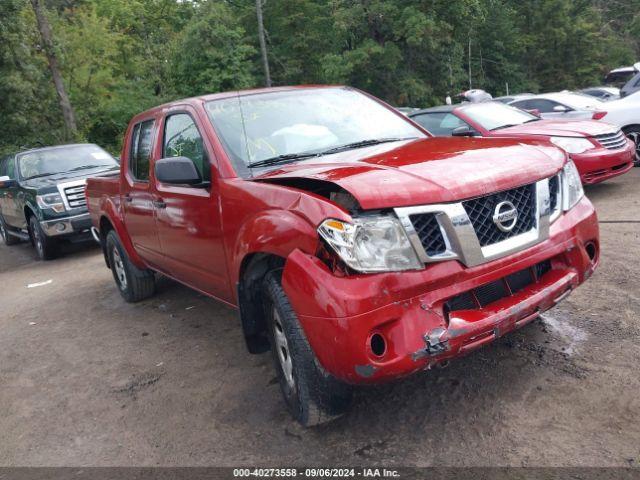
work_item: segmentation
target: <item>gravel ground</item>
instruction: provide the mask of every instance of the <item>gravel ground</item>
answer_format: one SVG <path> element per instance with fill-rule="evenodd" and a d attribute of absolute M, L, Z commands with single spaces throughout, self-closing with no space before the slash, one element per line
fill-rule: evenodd
<path fill-rule="evenodd" d="M 545 317 L 444 369 L 421 373 L 398 383 L 359 391 L 352 413 L 330 424 L 306 431 L 293 422 L 284 409 L 268 354 L 253 357 L 246 352 L 235 311 L 169 280 L 160 280 L 158 296 L 133 306 L 122 302 L 97 246 L 71 246 L 55 261 L 38 263 L 28 244 L 0 248 L 0 465 L 61 466 L 313 465 L 464 466 L 637 466 L 640 461 L 640 382 L 638 374 L 640 319 L 639 264 L 640 168 L 622 177 L 587 189 L 587 194 L 597 206 L 601 223 L 602 263 L 595 275 L 560 306 L 546 313 Z M 49 282 L 33 288 L 28 284 Z"/>

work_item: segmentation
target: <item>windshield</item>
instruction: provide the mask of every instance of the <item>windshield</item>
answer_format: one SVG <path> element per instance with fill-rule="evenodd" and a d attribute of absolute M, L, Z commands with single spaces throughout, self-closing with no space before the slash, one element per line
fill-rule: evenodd
<path fill-rule="evenodd" d="M 21 178 L 25 180 L 31 178 L 46 176 L 74 171 L 96 168 L 109 168 L 118 167 L 118 164 L 112 156 L 96 145 L 72 145 L 74 146 L 52 148 L 32 151 L 21 154 L 18 158 L 19 171 Z"/>
<path fill-rule="evenodd" d="M 464 108 L 464 112 L 471 120 L 487 130 L 495 130 L 506 127 L 518 125 L 532 121 L 540 120 L 535 116 L 517 108 L 495 102 L 484 103 L 474 104 Z"/>
<path fill-rule="evenodd" d="M 242 173 L 246 173 L 246 168 L 252 164 L 283 156 L 292 156 L 323 152 L 359 142 L 422 137 L 427 136 L 402 117 L 394 113 L 366 95 L 347 88 L 315 88 L 241 96 L 208 102 L 206 106 L 207 112 L 229 155 Z M 363 144 L 352 148 L 367 146 Z M 295 157 L 288 161 L 296 161 Z"/>

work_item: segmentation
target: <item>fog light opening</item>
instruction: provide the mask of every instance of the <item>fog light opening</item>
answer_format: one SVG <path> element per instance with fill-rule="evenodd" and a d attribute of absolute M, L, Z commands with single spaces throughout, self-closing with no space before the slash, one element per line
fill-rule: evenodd
<path fill-rule="evenodd" d="M 379 357 L 383 356 L 386 351 L 386 342 L 384 337 L 378 333 L 374 333 L 370 338 L 370 347 L 373 354 Z"/>
<path fill-rule="evenodd" d="M 592 264 L 596 263 L 597 259 L 597 250 L 596 246 L 594 242 L 589 242 L 585 244 L 585 249 L 588 256 Z"/>
<path fill-rule="evenodd" d="M 61 232 L 65 231 L 66 227 L 66 226 L 64 223 L 60 222 L 55 225 L 55 229 L 59 232 Z"/>

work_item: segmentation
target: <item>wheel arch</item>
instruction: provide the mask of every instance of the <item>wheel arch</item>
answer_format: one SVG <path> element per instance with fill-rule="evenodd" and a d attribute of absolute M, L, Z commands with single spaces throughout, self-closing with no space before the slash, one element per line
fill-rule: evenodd
<path fill-rule="evenodd" d="M 246 255 L 241 262 L 239 277 L 237 288 L 238 304 L 243 332 L 248 351 L 255 354 L 264 352 L 270 349 L 267 333 L 262 282 L 267 274 L 275 270 L 283 269 L 286 261 L 284 257 L 269 252 L 254 252 Z"/>
<path fill-rule="evenodd" d="M 131 262 L 139 269 L 148 269 L 147 265 L 137 253 L 135 249 L 132 241 L 126 230 L 126 226 L 121 218 L 118 214 L 118 210 L 111 201 L 104 201 L 101 206 L 101 213 L 98 225 L 102 248 L 106 248 L 106 235 L 113 229 L 116 233 Z M 106 259 L 108 267 L 109 262 Z"/>

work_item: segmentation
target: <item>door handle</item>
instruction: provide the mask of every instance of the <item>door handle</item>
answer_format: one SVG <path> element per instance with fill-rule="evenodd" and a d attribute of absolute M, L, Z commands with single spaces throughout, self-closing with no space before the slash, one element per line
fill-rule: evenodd
<path fill-rule="evenodd" d="M 166 208 L 166 203 L 161 199 L 157 199 L 159 200 L 155 200 L 152 202 L 155 207 L 161 209 Z"/>

